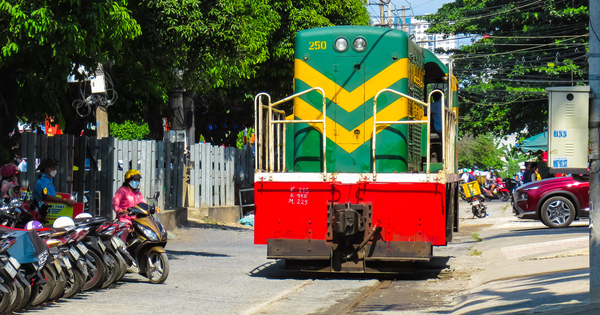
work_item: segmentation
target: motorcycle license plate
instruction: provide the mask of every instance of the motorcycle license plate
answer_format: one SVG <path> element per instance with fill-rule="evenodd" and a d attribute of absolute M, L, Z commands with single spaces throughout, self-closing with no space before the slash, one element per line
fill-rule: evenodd
<path fill-rule="evenodd" d="M 67 268 L 67 269 L 71 269 L 72 267 L 72 266 L 69 259 L 67 257 L 63 257 L 63 261 Z"/>
<path fill-rule="evenodd" d="M 55 259 L 54 262 L 54 264 L 56 268 L 60 275 L 61 272 L 62 274 L 62 267 L 61 267 L 59 262 L 58 259 Z"/>
<path fill-rule="evenodd" d="M 478 200 L 476 200 L 472 202 L 472 205 L 479 205 L 480 203 L 480 201 Z"/>
<path fill-rule="evenodd" d="M 106 251 L 106 247 L 100 239 L 98 242 L 98 243 L 100 247 L 102 250 L 102 251 Z"/>
<path fill-rule="evenodd" d="M 14 267 L 16 269 L 20 268 L 20 264 L 15 258 L 11 257 L 9 257 L 9 260 L 10 262 Z"/>
<path fill-rule="evenodd" d="M 83 244 L 81 243 L 79 243 L 76 245 L 79 250 L 80 250 L 83 255 L 86 255 L 88 251 L 87 247 Z"/>
<path fill-rule="evenodd" d="M 74 260 L 78 260 L 80 256 L 78 251 L 74 248 L 72 246 L 69 250 L 69 251 L 74 258 Z"/>
<path fill-rule="evenodd" d="M 11 278 L 15 278 L 16 274 L 17 274 L 17 270 L 11 265 L 13 264 L 6 264 L 4 268 L 11 277 Z"/>

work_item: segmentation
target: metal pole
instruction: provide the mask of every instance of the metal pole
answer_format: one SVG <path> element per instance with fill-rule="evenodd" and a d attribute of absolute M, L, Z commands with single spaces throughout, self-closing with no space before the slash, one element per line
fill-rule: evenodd
<path fill-rule="evenodd" d="M 385 12 L 384 8 L 385 2 L 384 0 L 380 0 L 380 24 L 381 26 L 385 26 L 386 25 L 384 13 Z"/>
<path fill-rule="evenodd" d="M 600 162 L 599 158 L 600 154 L 600 59 L 600 2 L 593 0 L 589 0 L 590 33 L 589 44 L 589 81 L 592 98 L 590 102 L 589 131 L 590 177 L 589 193 L 590 203 L 590 239 L 589 243 L 590 249 L 590 302 L 600 302 L 600 229 L 596 233 L 594 227 L 593 222 L 600 224 Z"/>

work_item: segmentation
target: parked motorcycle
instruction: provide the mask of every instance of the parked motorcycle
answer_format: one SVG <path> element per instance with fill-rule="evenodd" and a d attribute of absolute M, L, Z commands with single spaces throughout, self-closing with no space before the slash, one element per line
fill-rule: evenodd
<path fill-rule="evenodd" d="M 487 213 L 486 212 L 487 208 L 484 203 L 485 198 L 481 195 L 477 195 L 470 198 L 469 202 L 471 206 L 473 215 L 475 217 L 482 218 L 486 217 Z"/>

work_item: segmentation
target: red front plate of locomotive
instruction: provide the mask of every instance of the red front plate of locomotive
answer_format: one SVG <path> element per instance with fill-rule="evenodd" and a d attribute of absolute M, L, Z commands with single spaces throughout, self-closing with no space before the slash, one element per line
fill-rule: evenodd
<path fill-rule="evenodd" d="M 255 244 L 267 244 L 267 239 L 306 239 L 325 240 L 327 233 L 327 217 L 328 205 L 332 203 L 372 203 L 373 215 L 372 222 L 377 223 L 382 227 L 381 234 L 385 241 L 414 241 L 429 242 L 433 245 L 446 245 L 446 218 L 445 185 L 437 183 L 396 183 L 364 182 L 353 184 L 347 184 L 327 182 L 272 182 L 263 181 L 255 183 Z"/>

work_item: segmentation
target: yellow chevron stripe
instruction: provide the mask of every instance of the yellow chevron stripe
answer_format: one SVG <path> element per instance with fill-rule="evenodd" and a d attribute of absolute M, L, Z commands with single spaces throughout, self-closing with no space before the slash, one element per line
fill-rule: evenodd
<path fill-rule="evenodd" d="M 404 58 L 395 62 L 360 86 L 349 92 L 315 69 L 300 59 L 295 59 L 295 78 L 300 80 L 312 87 L 320 87 L 324 89 L 326 97 L 348 112 L 352 112 L 366 101 L 372 98 L 381 90 L 390 87 L 391 85 L 404 78 L 408 78 L 408 58 Z"/>
<path fill-rule="evenodd" d="M 349 131 L 331 119 L 327 117 L 327 137 L 347 152 L 351 153 L 372 137 L 373 118 L 371 117 L 356 128 L 359 130 L 361 135 L 364 135 L 364 141 L 361 136 L 358 140 L 354 133 L 354 129 Z M 408 116 L 408 106 L 406 98 L 400 98 L 385 108 L 378 112 L 377 116 L 379 121 L 397 121 Z M 300 98 L 297 97 L 294 110 L 294 115 L 301 120 L 311 120 L 322 119 L 322 113 Z M 322 133 L 322 124 L 316 123 L 309 124 Z M 377 127 L 376 132 L 378 133 L 390 125 L 388 123 Z"/>

